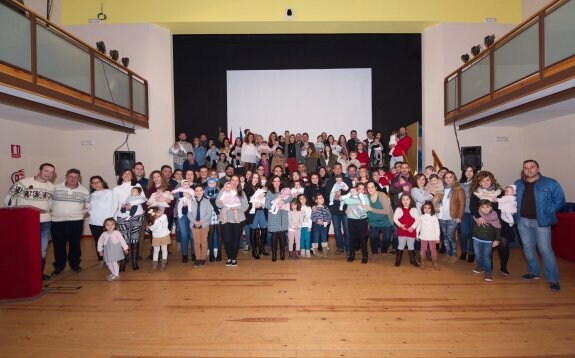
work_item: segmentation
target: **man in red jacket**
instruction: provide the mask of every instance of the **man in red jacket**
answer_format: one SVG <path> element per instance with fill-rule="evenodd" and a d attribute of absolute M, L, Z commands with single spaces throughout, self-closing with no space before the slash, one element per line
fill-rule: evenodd
<path fill-rule="evenodd" d="M 412 145 L 412 138 L 407 135 L 406 127 L 401 127 L 397 136 L 397 144 L 389 146 L 393 149 L 392 153 L 392 157 L 390 161 L 390 167 L 393 167 L 396 162 L 400 161 L 404 161 L 403 154 L 407 155 L 408 151 Z"/>

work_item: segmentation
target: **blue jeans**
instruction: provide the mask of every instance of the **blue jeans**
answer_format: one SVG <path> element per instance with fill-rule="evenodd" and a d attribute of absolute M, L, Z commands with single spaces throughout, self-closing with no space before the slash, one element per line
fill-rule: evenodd
<path fill-rule="evenodd" d="M 347 216 L 343 215 L 332 215 L 332 221 L 336 240 L 337 250 L 345 250 L 346 252 L 350 252 L 349 249 L 350 235 L 349 237 L 348 221 Z M 343 238 L 342 235 L 342 226 L 343 228 Z M 318 240 L 315 237 L 314 240 Z"/>
<path fill-rule="evenodd" d="M 251 229 L 257 229 L 259 225 L 260 229 L 266 229 L 268 226 L 268 224 L 263 210 L 256 210 L 251 226 Z"/>
<path fill-rule="evenodd" d="M 311 246 L 311 242 L 310 240 L 311 236 L 311 232 L 309 230 L 308 232 L 308 227 L 303 227 L 299 230 L 301 230 L 300 235 L 300 248 L 303 250 L 310 250 Z"/>
<path fill-rule="evenodd" d="M 322 225 L 319 225 L 313 222 L 312 227 L 313 235 L 313 239 L 312 243 L 315 244 L 327 242 L 328 228 Z"/>
<path fill-rule="evenodd" d="M 190 227 L 190 221 L 187 215 L 183 215 L 182 217 L 177 219 L 177 229 L 176 233 L 181 246 L 181 250 L 182 256 L 188 256 L 188 243 L 191 247 L 191 252 L 193 256 L 195 254 L 194 249 L 194 244 L 192 235 Z"/>
<path fill-rule="evenodd" d="M 441 231 L 444 236 L 444 243 L 447 256 L 457 256 L 457 249 L 455 235 L 455 231 L 457 227 L 457 223 L 454 219 L 446 220 L 441 220 L 440 218 L 439 222 Z"/>
<path fill-rule="evenodd" d="M 370 226 L 370 242 L 371 250 L 372 254 L 378 254 L 380 245 L 379 244 L 379 233 L 381 229 L 383 238 L 381 246 L 381 253 L 387 253 L 388 248 L 391 242 L 392 226 L 384 227 L 376 227 Z"/>
<path fill-rule="evenodd" d="M 466 253 L 473 254 L 474 252 L 474 244 L 469 241 L 471 238 L 471 233 L 473 221 L 473 215 L 470 213 L 464 213 L 460 227 L 460 241 L 461 245 L 462 253 Z"/>
<path fill-rule="evenodd" d="M 41 251 L 42 259 L 46 259 L 47 250 L 50 236 L 51 222 L 49 221 L 47 222 L 41 222 L 40 225 L 40 233 L 41 247 Z"/>
<path fill-rule="evenodd" d="M 487 273 L 492 273 L 492 242 L 483 241 L 473 238 L 473 243 L 477 265 L 478 268 L 483 270 Z"/>
<path fill-rule="evenodd" d="M 246 237 L 246 245 L 248 248 L 249 249 L 251 247 L 250 238 L 251 229 L 250 224 L 245 224 L 244 226 L 244 230 Z M 243 235 L 241 235 L 239 241 L 239 248 L 243 248 Z"/>
<path fill-rule="evenodd" d="M 524 254 L 528 267 L 528 273 L 540 276 L 540 269 L 537 251 L 539 249 L 546 279 L 551 282 L 559 282 L 559 272 L 556 260 L 551 243 L 551 227 L 539 227 L 536 219 L 528 219 L 521 217 L 517 226 L 521 239 Z"/>

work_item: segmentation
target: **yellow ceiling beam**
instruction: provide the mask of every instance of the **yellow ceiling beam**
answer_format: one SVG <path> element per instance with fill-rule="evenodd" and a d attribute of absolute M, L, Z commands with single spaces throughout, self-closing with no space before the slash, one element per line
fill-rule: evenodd
<path fill-rule="evenodd" d="M 105 23 L 157 23 L 172 30 L 174 34 L 213 33 L 358 33 L 420 32 L 426 27 L 439 22 L 458 22 L 479 23 L 484 22 L 486 18 L 496 18 L 498 23 L 519 23 L 522 19 L 522 0 L 319 0 L 136 0 L 62 0 L 62 21 L 64 25 L 86 24 L 89 18 L 96 18 L 103 3 L 103 11 L 107 16 Z M 293 19 L 287 20 L 285 14 L 288 8 L 293 9 Z"/>

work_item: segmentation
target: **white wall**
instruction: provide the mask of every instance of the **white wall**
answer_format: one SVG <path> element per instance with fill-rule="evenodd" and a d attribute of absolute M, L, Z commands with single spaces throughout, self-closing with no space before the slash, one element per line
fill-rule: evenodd
<path fill-rule="evenodd" d="M 136 133 L 130 136 L 129 143 L 130 149 L 136 151 L 136 160 L 144 162 L 148 173 L 164 164 L 172 164 L 172 159 L 167 150 L 174 141 L 174 119 L 172 61 L 172 38 L 170 32 L 156 25 L 144 24 L 140 25 L 96 25 L 74 26 L 66 29 L 87 42 L 92 44 L 99 40 L 105 41 L 108 49 L 118 48 L 121 56 L 129 56 L 131 69 L 149 81 L 149 102 L 150 116 L 149 129 L 136 129 Z M 102 129 L 61 131 L 41 126 L 27 125 L 11 121 L 0 111 L 0 140 L 2 151 L 0 155 L 1 165 L 5 174 L 0 177 L 0 191 L 6 192 L 11 184 L 9 174 L 19 169 L 25 169 L 27 175 L 35 174 L 40 163 L 51 162 L 57 166 L 58 181 L 62 180 L 64 172 L 71 167 L 81 169 L 85 185 L 90 176 L 100 174 L 113 186 L 115 179 L 113 168 L 113 151 L 125 140 L 125 133 Z M 22 148 L 22 159 L 11 159 L 9 150 L 9 144 L 20 144 Z M 81 146 L 81 140 L 94 140 L 95 146 Z M 119 150 L 127 150 L 126 145 Z"/>
<path fill-rule="evenodd" d="M 481 146 L 484 169 L 492 171 L 496 176 L 501 184 L 510 184 L 519 177 L 522 162 L 529 158 L 538 160 L 545 174 L 560 180 L 567 194 L 568 200 L 575 201 L 575 190 L 571 181 L 567 178 L 566 169 L 572 161 L 567 156 L 575 152 L 575 144 L 572 139 L 575 131 L 575 115 L 543 122 L 527 126 L 515 125 L 506 126 L 496 125 L 486 125 L 458 132 L 460 146 Z M 445 165 L 459 174 L 460 162 L 453 126 L 444 126 L 444 107 L 443 84 L 444 78 L 462 65 L 460 58 L 462 54 L 470 52 L 470 47 L 483 41 L 485 35 L 494 34 L 499 38 L 514 28 L 514 26 L 494 23 L 476 24 L 463 24 L 443 23 L 426 29 L 422 35 L 423 139 L 423 158 L 425 166 L 433 161 L 431 154 L 433 148 Z M 496 137 L 507 137 L 507 142 L 496 142 Z"/>

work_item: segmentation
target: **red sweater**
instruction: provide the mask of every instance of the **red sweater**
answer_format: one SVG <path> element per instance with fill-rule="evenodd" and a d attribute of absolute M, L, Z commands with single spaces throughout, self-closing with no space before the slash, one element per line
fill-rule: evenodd
<path fill-rule="evenodd" d="M 413 218 L 410 214 L 410 208 L 401 208 L 403 212 L 403 214 L 400 219 L 399 217 L 399 222 L 405 226 L 405 227 L 410 228 L 415 222 L 415 218 Z M 398 236 L 402 236 L 414 238 L 416 237 L 416 230 L 413 230 L 413 232 L 410 232 L 399 227 L 397 228 L 398 232 L 397 231 Z"/>
<path fill-rule="evenodd" d="M 402 156 L 404 151 L 406 155 L 412 144 L 412 138 L 407 135 L 398 140 L 398 141 L 392 153 L 393 156 Z"/>
<path fill-rule="evenodd" d="M 369 158 L 369 156 L 367 152 L 365 151 L 363 152 L 357 152 L 357 160 L 361 163 L 361 167 L 364 168 L 368 168 Z"/>

